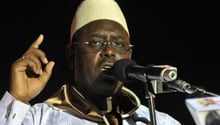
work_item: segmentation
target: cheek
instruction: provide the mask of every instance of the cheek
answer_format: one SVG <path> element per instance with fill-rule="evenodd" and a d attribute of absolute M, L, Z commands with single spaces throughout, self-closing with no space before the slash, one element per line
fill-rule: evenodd
<path fill-rule="evenodd" d="M 133 54 L 129 53 L 127 54 L 116 54 L 116 60 L 118 60 L 126 58 L 131 59 L 131 55 Z"/>
<path fill-rule="evenodd" d="M 80 55 L 75 56 L 74 64 L 75 74 L 80 77 L 83 77 L 81 76 L 85 75 L 86 71 L 88 70 L 88 66 L 87 61 L 88 63 L 88 59 L 84 54 L 80 54 Z"/>
<path fill-rule="evenodd" d="M 77 71 L 76 69 L 76 73 L 81 74 L 79 75 L 83 78 L 81 79 L 86 79 L 93 80 L 91 79 L 97 75 L 97 65 L 96 67 L 98 60 L 97 54 L 87 53 L 86 54 L 82 54 L 76 58 L 75 64 Z"/>

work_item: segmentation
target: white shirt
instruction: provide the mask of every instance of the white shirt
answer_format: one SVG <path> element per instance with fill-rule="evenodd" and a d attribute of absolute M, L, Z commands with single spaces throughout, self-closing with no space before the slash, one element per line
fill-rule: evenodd
<path fill-rule="evenodd" d="M 99 124 L 85 119 L 81 119 L 77 117 L 67 113 L 55 108 L 51 107 L 44 103 L 38 103 L 32 106 L 23 103 L 19 101 L 14 99 L 7 91 L 2 98 L 0 102 L 0 124 L 3 125 L 97 125 Z M 157 125 L 181 125 L 179 122 L 169 115 L 165 113 L 156 111 L 156 115 Z M 144 117 L 148 119 L 150 119 L 149 114 L 149 110 L 146 106 L 142 105 L 136 111 L 138 117 Z M 128 125 L 130 124 L 126 121 L 128 120 L 123 120 L 123 125 Z M 145 125 L 145 123 L 139 122 L 135 123 L 138 125 Z"/>

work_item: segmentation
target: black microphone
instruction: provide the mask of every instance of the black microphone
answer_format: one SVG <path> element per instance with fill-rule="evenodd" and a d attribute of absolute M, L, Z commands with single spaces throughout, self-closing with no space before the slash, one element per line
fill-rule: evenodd
<path fill-rule="evenodd" d="M 170 89 L 176 90 L 176 91 L 185 93 L 192 94 L 196 92 L 195 88 L 192 87 L 191 84 L 190 84 L 183 80 L 177 79 L 179 80 L 176 80 L 169 82 L 164 83 L 164 85 L 165 85 Z"/>
<path fill-rule="evenodd" d="M 123 59 L 116 61 L 112 67 L 112 72 L 114 77 L 119 80 L 123 82 L 125 82 L 135 79 L 145 82 L 148 80 L 160 80 L 164 82 L 171 81 L 175 80 L 177 77 L 177 68 L 167 65 L 154 65 L 144 66 L 136 65 L 138 64 L 134 61 L 130 59 Z"/>
<path fill-rule="evenodd" d="M 193 94 L 197 93 L 201 94 L 205 94 L 213 96 L 220 96 L 220 95 L 216 94 L 212 92 L 206 91 L 205 89 L 198 87 L 194 85 L 192 85 L 189 83 L 183 80 L 179 79 L 173 81 L 162 83 L 165 85 L 170 89 L 176 90 L 176 91 L 185 93 L 189 94 Z"/>

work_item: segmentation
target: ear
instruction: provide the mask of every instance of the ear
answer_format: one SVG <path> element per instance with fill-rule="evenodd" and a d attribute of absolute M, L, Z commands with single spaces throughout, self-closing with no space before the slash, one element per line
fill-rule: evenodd
<path fill-rule="evenodd" d="M 67 60 L 70 70 L 73 70 L 74 66 L 73 62 L 74 64 L 74 52 L 72 44 L 71 43 L 67 45 L 65 49 L 66 56 Z"/>

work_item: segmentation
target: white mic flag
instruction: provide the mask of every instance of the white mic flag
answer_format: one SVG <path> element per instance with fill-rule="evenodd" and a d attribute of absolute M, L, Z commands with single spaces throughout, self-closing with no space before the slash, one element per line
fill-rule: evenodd
<path fill-rule="evenodd" d="M 217 112 L 215 113 L 219 116 L 217 120 L 220 121 L 220 96 L 216 96 L 218 97 L 206 97 L 194 98 L 186 99 L 185 102 L 188 109 L 193 119 L 196 124 L 197 125 L 207 125 L 206 122 L 211 119 L 207 119 L 208 114 L 211 114 L 213 112 Z M 216 116 L 212 116 L 213 121 L 216 120 Z"/>

